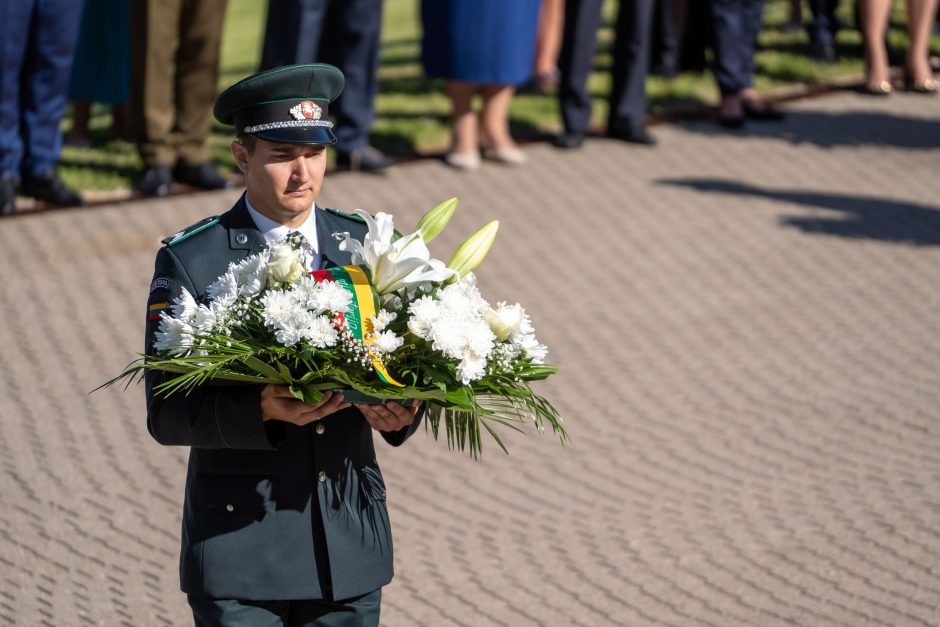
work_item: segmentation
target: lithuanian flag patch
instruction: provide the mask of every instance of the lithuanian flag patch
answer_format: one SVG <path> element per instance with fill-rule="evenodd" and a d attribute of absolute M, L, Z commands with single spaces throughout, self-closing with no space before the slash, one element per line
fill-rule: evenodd
<path fill-rule="evenodd" d="M 148 310 L 148 320 L 156 320 L 160 319 L 162 312 L 167 308 L 168 304 L 167 302 L 162 302 L 160 303 L 156 303 L 149 305 Z"/>

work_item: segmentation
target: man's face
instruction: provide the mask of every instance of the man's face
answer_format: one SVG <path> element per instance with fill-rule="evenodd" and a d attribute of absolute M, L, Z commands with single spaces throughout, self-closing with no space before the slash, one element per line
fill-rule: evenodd
<path fill-rule="evenodd" d="M 283 144 L 256 139 L 254 148 L 251 152 L 237 141 L 232 143 L 232 153 L 238 166 L 244 174 L 249 197 L 253 206 L 261 213 L 283 224 L 293 225 L 306 219 L 307 214 L 321 189 L 327 164 L 325 145 Z"/>

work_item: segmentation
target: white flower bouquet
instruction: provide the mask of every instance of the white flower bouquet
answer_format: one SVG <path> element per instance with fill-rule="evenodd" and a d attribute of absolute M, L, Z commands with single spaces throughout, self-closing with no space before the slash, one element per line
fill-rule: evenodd
<path fill-rule="evenodd" d="M 426 244 L 442 230 L 458 206 L 454 197 L 424 215 L 413 234 L 397 237 L 391 214 L 357 211 L 369 227 L 361 243 L 345 233 L 332 234 L 340 241 L 340 249 L 350 252 L 354 265 L 306 273 L 301 252 L 285 241 L 272 243 L 262 252 L 233 265 L 207 289 L 207 301 L 199 303 L 186 289 L 172 302 L 171 313 L 162 313 L 154 344 L 156 354 L 142 357 L 106 385 L 126 378 L 128 383 L 150 369 L 176 374 L 155 388 L 158 394 L 172 394 L 216 381 L 288 385 L 295 397 L 315 404 L 327 390 L 342 389 L 349 402 L 424 401 L 427 423 L 436 439 L 443 421 L 449 446 L 477 456 L 482 452 L 482 430 L 486 430 L 505 452 L 506 448 L 494 426 L 503 425 L 518 429 L 531 422 L 541 435 L 547 423 L 563 442 L 568 438 L 562 420 L 550 402 L 534 393 L 529 384 L 558 371 L 543 362 L 548 349 L 538 342 L 528 316 L 521 305 L 500 303 L 493 307 L 482 297 L 472 271 L 487 254 L 499 226 L 495 220 L 466 240 L 447 263 L 432 258 Z"/>

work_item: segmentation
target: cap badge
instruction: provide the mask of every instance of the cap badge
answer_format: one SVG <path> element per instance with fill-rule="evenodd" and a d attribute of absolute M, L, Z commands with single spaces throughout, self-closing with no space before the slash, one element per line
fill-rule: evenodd
<path fill-rule="evenodd" d="M 300 121 L 310 119 L 319 120 L 321 116 L 321 108 L 315 103 L 311 101 L 303 101 L 290 109 L 290 113 L 295 119 Z"/>

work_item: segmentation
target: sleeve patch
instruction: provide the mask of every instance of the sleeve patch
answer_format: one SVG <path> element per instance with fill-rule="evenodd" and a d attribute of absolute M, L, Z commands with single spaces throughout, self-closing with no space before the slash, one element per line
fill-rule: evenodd
<path fill-rule="evenodd" d="M 169 279 L 165 277 L 159 277 L 154 279 L 151 285 L 150 292 L 151 294 L 158 289 L 169 289 Z"/>
<path fill-rule="evenodd" d="M 159 320 L 162 314 L 168 306 L 168 302 L 162 302 L 158 303 L 155 303 L 148 306 L 148 320 Z"/>

